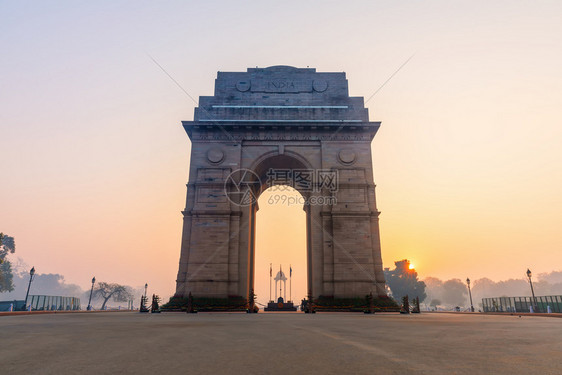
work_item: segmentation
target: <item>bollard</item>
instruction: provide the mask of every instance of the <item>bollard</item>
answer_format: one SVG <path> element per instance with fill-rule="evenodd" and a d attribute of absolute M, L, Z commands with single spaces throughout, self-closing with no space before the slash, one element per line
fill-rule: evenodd
<path fill-rule="evenodd" d="M 550 313 L 548 314 L 552 313 L 552 310 L 550 306 L 548 304 L 547 309 L 547 313 Z"/>
<path fill-rule="evenodd" d="M 530 309 L 530 313 L 534 313 L 534 310 L 532 306 L 530 306 L 529 309 Z"/>
<path fill-rule="evenodd" d="M 13 303 L 11 303 L 9 309 L 10 312 L 13 312 Z"/>
<path fill-rule="evenodd" d="M 407 294 L 406 296 L 402 297 L 402 307 L 400 311 L 401 314 L 410 314 L 409 299 Z"/>

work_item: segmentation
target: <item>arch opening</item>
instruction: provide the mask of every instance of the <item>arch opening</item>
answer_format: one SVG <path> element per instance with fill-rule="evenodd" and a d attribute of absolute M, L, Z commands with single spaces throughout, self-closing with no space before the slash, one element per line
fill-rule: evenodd
<path fill-rule="evenodd" d="M 308 295 L 311 284 L 311 270 L 312 264 L 310 244 L 310 213 L 306 202 L 310 195 L 309 191 L 294 183 L 292 179 L 295 171 L 313 170 L 308 162 L 298 154 L 288 152 L 283 154 L 272 153 L 264 155 L 256 161 L 252 169 L 260 181 L 254 193 L 258 199 L 253 210 L 253 219 L 254 227 L 250 260 L 249 287 L 255 291 L 257 302 L 264 305 L 272 301 L 277 302 L 275 295 L 282 296 L 298 305 Z M 271 280 L 275 278 L 281 267 L 288 280 L 283 291 L 277 289 L 274 281 L 269 282 L 271 269 Z M 292 279 L 291 268 L 294 273 Z"/>
<path fill-rule="evenodd" d="M 273 301 L 277 302 L 277 297 L 282 296 L 285 302 L 292 301 L 297 307 L 307 294 L 307 248 L 306 213 L 303 209 L 303 203 L 304 197 L 296 190 L 286 185 L 278 185 L 270 187 L 263 191 L 258 200 L 259 210 L 256 215 L 256 232 L 254 265 L 255 271 L 254 290 L 258 304 L 262 307 Z M 275 277 L 281 269 L 288 281 L 276 283 Z"/>

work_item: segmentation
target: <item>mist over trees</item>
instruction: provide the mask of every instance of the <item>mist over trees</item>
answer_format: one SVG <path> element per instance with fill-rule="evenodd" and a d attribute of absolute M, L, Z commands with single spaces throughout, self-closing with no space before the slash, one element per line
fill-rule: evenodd
<path fill-rule="evenodd" d="M 468 290 L 466 284 L 459 279 L 452 279 L 445 282 L 437 278 L 429 277 L 424 280 L 426 287 L 427 297 L 424 302 L 434 307 L 439 305 L 454 306 L 464 306 L 468 297 Z"/>
<path fill-rule="evenodd" d="M 470 306 L 467 283 L 459 279 L 453 279 L 444 281 L 434 277 L 428 277 L 423 280 L 425 282 L 427 297 L 423 302 L 433 307 L 440 306 L 444 308 L 451 308 L 456 306 L 465 307 Z M 471 286 L 473 304 L 477 309 L 482 303 L 482 298 L 499 297 L 516 297 L 531 296 L 531 292 L 528 280 L 524 278 L 504 280 L 496 282 L 488 278 L 482 278 L 472 281 Z M 533 278 L 533 285 L 536 296 L 555 295 L 562 295 L 562 271 L 553 271 L 549 273 L 542 273 Z"/>
<path fill-rule="evenodd" d="M 452 309 L 456 307 L 466 308 L 470 307 L 470 302 L 468 288 L 466 281 L 457 278 L 444 280 L 434 277 L 427 277 L 422 280 L 418 280 L 418 274 L 414 269 L 410 269 L 410 262 L 406 259 L 395 262 L 395 269 L 385 268 L 384 273 L 387 285 L 393 298 L 399 301 L 401 297 L 408 295 L 410 299 L 418 297 L 422 303 L 433 308 Z M 531 295 L 530 284 L 524 276 L 520 279 L 509 279 L 496 282 L 488 278 L 483 278 L 471 281 L 471 287 L 473 306 L 477 309 L 482 306 L 482 299 L 494 297 L 523 297 Z M 533 277 L 533 285 L 536 296 L 557 295 L 562 295 L 562 271 L 554 271 L 546 273 L 541 273 Z"/>
<path fill-rule="evenodd" d="M 34 277 L 30 290 L 30 295 L 72 296 L 73 297 L 84 298 L 85 291 L 79 286 L 71 283 L 67 283 L 63 275 L 57 274 L 44 274 L 37 272 Z M 24 299 L 29 281 L 29 268 L 24 268 L 16 267 L 13 273 L 13 283 L 14 287 L 13 291 L 6 293 L 0 293 L 0 300 L 20 300 Z"/>
<path fill-rule="evenodd" d="M 125 302 L 129 301 L 134 298 L 130 287 L 114 283 L 99 282 L 95 287 L 93 292 L 93 296 L 102 299 L 103 303 L 101 307 L 102 311 L 106 306 L 107 302 L 111 299 L 116 302 Z"/>
<path fill-rule="evenodd" d="M 560 288 L 562 285 L 562 271 L 553 271 L 549 273 L 542 273 L 538 274 L 538 278 L 539 282 L 544 282 L 550 285 L 548 286 L 543 286 L 546 287 L 551 287 Z M 561 293 L 560 291 L 556 293 Z M 558 284 L 558 286 L 555 285 Z M 556 289 L 559 290 L 561 289 Z"/>
<path fill-rule="evenodd" d="M 82 289 L 79 285 L 67 282 L 62 274 L 46 274 L 40 273 L 38 269 L 31 284 L 30 295 L 40 295 L 78 297 L 81 301 L 82 309 L 86 309 L 90 292 L 90 288 Z M 9 292 L 0 292 L 0 300 L 10 301 L 11 300 L 24 300 L 30 276 L 29 271 L 31 267 L 24 263 L 19 259 L 12 263 L 13 273 L 13 290 Z M 127 286 L 123 286 L 129 292 L 136 306 L 140 306 L 140 297 L 144 292 L 144 288 L 141 286 L 134 288 Z M 96 309 L 100 308 L 104 301 L 102 297 L 92 296 L 92 303 Z M 123 301 L 114 301 L 118 303 Z M 110 298 L 107 303 L 112 300 Z"/>
<path fill-rule="evenodd" d="M 443 280 L 433 277 L 427 277 L 422 280 L 418 280 L 418 273 L 410 267 L 409 260 L 395 261 L 395 269 L 385 268 L 384 272 L 388 286 L 393 297 L 399 301 L 402 296 L 407 295 L 411 298 L 419 296 L 422 303 L 427 306 L 449 309 L 456 307 L 466 308 L 470 306 L 467 286 L 465 280 L 457 279 Z M 0 287 L 0 300 L 23 300 L 28 286 L 31 266 L 27 265 L 19 258 L 8 260 L 7 257 L 15 252 L 15 244 L 12 237 L 4 235 L 0 252 L 1 266 L 5 267 L 9 263 L 9 273 L 2 269 L 2 278 L 9 274 L 10 287 L 6 282 Z M 522 278 L 497 281 L 486 278 L 476 279 L 471 282 L 473 304 L 476 309 L 481 308 L 482 298 L 530 296 L 531 292 L 528 281 L 522 272 Z M 30 291 L 30 295 L 44 295 L 77 297 L 81 299 L 82 308 L 86 309 L 90 292 L 90 286 L 83 290 L 78 284 L 68 283 L 62 274 L 44 274 L 37 269 Z M 533 284 L 536 296 L 555 295 L 562 295 L 562 271 L 551 271 L 533 276 Z M 101 295 L 92 297 L 92 305 L 98 310 L 103 304 L 108 305 L 112 302 L 117 302 L 116 306 L 129 299 L 122 300 L 119 296 L 117 301 L 111 297 L 106 301 Z M 135 306 L 140 306 L 140 296 L 144 294 L 144 286 L 133 287 L 122 285 L 132 296 Z"/>

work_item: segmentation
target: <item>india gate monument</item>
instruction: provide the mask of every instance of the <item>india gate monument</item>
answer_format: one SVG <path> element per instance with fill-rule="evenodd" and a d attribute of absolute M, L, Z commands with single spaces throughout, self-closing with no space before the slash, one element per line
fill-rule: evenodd
<path fill-rule="evenodd" d="M 214 96 L 202 96 L 194 113 L 194 120 L 182 123 L 192 143 L 189 177 L 183 221 L 181 252 L 177 278 L 176 297 L 186 297 L 191 293 L 193 297 L 226 298 L 230 296 L 249 298 L 254 288 L 255 230 L 259 194 L 273 185 L 290 185 L 303 196 L 306 215 L 307 287 L 309 298 L 324 296 L 339 298 L 374 296 L 386 296 L 380 246 L 379 215 L 376 204 L 372 164 L 371 143 L 381 123 L 370 121 L 363 97 L 350 97 L 345 72 L 318 72 L 313 68 L 298 68 L 286 66 L 273 66 L 266 68 L 250 68 L 245 72 L 219 72 L 215 81 Z"/>

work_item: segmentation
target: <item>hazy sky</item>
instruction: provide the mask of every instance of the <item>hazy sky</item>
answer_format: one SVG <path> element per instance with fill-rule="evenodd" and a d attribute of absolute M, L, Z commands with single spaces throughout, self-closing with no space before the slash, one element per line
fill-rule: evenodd
<path fill-rule="evenodd" d="M 212 95 L 216 72 L 277 65 L 309 66 L 321 71 L 346 71 L 351 95 L 369 97 L 411 55 L 411 60 L 368 104 L 371 121 L 383 121 L 373 145 L 378 206 L 381 211 L 382 256 L 386 267 L 403 258 L 411 259 L 422 277 L 521 278 L 528 266 L 536 273 L 562 269 L 562 69 L 562 1 L 504 1 L 381 1 L 183 2 L 0 1 L 0 230 L 16 237 L 17 255 L 39 272 L 64 274 L 67 280 L 87 288 L 93 274 L 99 280 L 141 285 L 148 282 L 153 292 L 166 297 L 173 294 L 179 256 L 182 219 L 191 145 L 179 121 L 192 119 L 195 104 L 151 61 L 151 55 L 194 97 Z M 258 282 L 266 292 L 269 263 L 292 263 L 304 291 L 304 218 L 301 207 L 268 207 L 262 204 L 258 219 L 257 247 Z"/>

